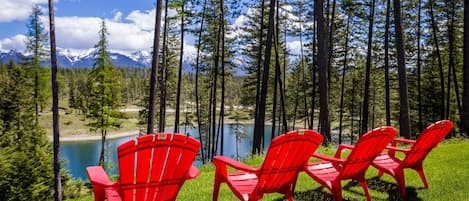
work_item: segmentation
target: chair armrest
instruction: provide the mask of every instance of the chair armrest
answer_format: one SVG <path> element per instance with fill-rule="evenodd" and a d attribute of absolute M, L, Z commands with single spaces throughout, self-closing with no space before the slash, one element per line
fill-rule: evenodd
<path fill-rule="evenodd" d="M 224 156 L 215 156 L 213 162 L 216 167 L 222 167 L 222 164 L 226 169 L 226 165 L 227 165 L 234 168 L 238 170 L 254 173 L 257 172 L 257 169 L 246 165 L 240 162 Z"/>
<path fill-rule="evenodd" d="M 193 179 L 199 176 L 200 172 L 197 167 L 196 167 L 192 165 L 186 175 L 186 179 Z"/>
<path fill-rule="evenodd" d="M 355 146 L 354 145 L 344 144 L 340 144 L 334 156 L 336 158 L 341 158 L 341 154 L 343 150 L 344 149 L 348 149 L 352 150 Z"/>
<path fill-rule="evenodd" d="M 396 138 L 392 140 L 392 146 L 394 146 L 394 147 L 399 143 L 413 144 L 417 141 L 408 139 L 400 138 Z"/>
<path fill-rule="evenodd" d="M 345 160 L 338 158 L 332 157 L 325 155 L 317 153 L 314 153 L 312 156 L 319 159 L 335 163 L 344 163 L 345 161 Z"/>
<path fill-rule="evenodd" d="M 386 149 L 388 149 L 390 151 L 397 151 L 401 152 L 406 153 L 410 151 L 410 149 L 395 147 L 391 146 L 387 146 Z"/>
<path fill-rule="evenodd" d="M 110 181 L 106 173 L 102 167 L 100 166 L 90 166 L 92 167 L 87 167 L 86 170 L 87 173 L 90 181 L 93 185 L 100 185 L 106 187 L 110 187 L 117 183 L 115 182 Z"/>
<path fill-rule="evenodd" d="M 391 157 L 393 157 L 397 156 L 395 154 L 396 151 L 405 153 L 406 155 L 410 150 L 410 149 L 395 147 L 397 146 L 386 146 L 388 147 L 384 148 L 388 150 L 388 155 Z"/>

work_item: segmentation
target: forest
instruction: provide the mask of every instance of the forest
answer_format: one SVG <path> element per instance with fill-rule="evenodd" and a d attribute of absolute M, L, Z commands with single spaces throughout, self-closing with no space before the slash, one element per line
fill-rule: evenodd
<path fill-rule="evenodd" d="M 83 117 L 91 131 L 101 134 L 103 146 L 110 131 L 117 130 L 124 115 L 118 110 L 132 105 L 141 108 L 135 128 L 147 133 L 160 132 L 172 126 L 177 133 L 183 125 L 197 126 L 203 142 L 200 157 L 203 163 L 210 162 L 215 155 L 223 154 L 223 143 L 217 144 L 224 136 L 223 124 L 231 119 L 243 120 L 254 124 L 252 154 L 262 154 L 264 133 L 271 132 L 271 137 L 298 128 L 315 129 L 325 136 L 324 144 L 339 144 L 345 141 L 353 143 L 365 132 L 378 126 L 389 125 L 398 129 L 402 137 L 413 139 L 428 125 L 441 119 L 451 119 L 456 125 L 449 137 L 469 137 L 469 67 L 467 11 L 468 0 L 419 0 L 415 1 L 385 0 L 276 0 L 264 1 L 207 0 L 156 0 L 156 10 L 152 65 L 144 68 L 115 66 L 109 58 L 106 24 L 104 18 L 96 36 L 100 40 L 95 46 L 94 65 L 87 68 L 64 68 L 57 66 L 53 22 L 53 1 L 49 0 L 50 34 L 38 19 L 45 14 L 37 7 L 33 7 L 28 25 L 27 51 L 33 56 L 22 63 L 0 63 L 0 170 L 15 167 L 30 168 L 33 175 L 28 182 L 21 181 L 31 175 L 16 175 L 9 171 L 0 171 L 0 201 L 20 192 L 33 200 L 61 199 L 60 162 L 57 155 L 59 145 L 59 111 Z M 53 133 L 47 133 L 39 125 L 37 116 L 46 111 L 53 111 Z M 183 60 L 185 40 L 193 40 L 197 56 L 186 67 Z M 266 124 L 274 125 L 272 131 L 265 131 Z M 100 164 L 104 164 L 104 148 L 101 153 Z M 53 136 L 53 144 L 47 142 L 47 135 Z M 35 161 L 17 159 L 41 157 Z M 51 65 L 42 65 L 51 57 Z M 168 15 L 168 10 L 176 11 L 175 15 Z M 168 109 L 175 109 L 174 113 L 168 114 Z M 13 190 L 4 186 L 17 186 Z"/>

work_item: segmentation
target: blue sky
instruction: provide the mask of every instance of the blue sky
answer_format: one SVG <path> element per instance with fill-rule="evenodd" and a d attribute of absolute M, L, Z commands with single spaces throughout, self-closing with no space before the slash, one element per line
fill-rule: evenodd
<path fill-rule="evenodd" d="M 109 40 L 111 48 L 121 50 L 132 50 L 149 49 L 152 39 L 154 20 L 154 0 L 141 0 L 137 1 L 121 0 L 60 0 L 55 2 L 55 9 L 57 41 L 59 47 L 77 49 L 83 49 L 92 47 L 97 40 L 97 34 L 99 27 L 99 20 L 105 19 L 110 33 Z M 2 0 L 0 7 L 0 50 L 16 49 L 21 51 L 25 47 L 21 44 L 24 39 L 27 32 L 26 24 L 33 5 L 37 4 L 43 9 L 44 15 L 41 20 L 48 30 L 48 7 L 47 0 Z"/>
<path fill-rule="evenodd" d="M 108 40 L 110 49 L 125 52 L 131 52 L 143 50 L 149 51 L 153 43 L 153 35 L 155 15 L 155 0 L 55 0 L 56 39 L 58 48 L 72 50 L 75 52 L 85 51 L 91 48 L 97 43 L 99 27 L 102 19 L 105 19 L 109 33 Z M 43 9 L 44 16 L 40 19 L 48 30 L 48 4 L 47 0 L 1 0 L 0 7 L 0 51 L 7 51 L 11 50 L 24 51 L 27 31 L 26 24 L 33 5 L 37 4 Z M 193 44 L 194 36 L 186 36 L 184 57 L 195 57 L 195 49 Z M 242 27 L 246 17 L 242 15 L 232 21 L 234 28 L 238 28 Z M 299 50 L 299 41 L 289 39 L 288 44 L 289 49 L 295 51 Z M 175 10 L 170 10 L 168 14 L 175 15 Z M 235 34 L 230 37 L 237 37 Z"/>

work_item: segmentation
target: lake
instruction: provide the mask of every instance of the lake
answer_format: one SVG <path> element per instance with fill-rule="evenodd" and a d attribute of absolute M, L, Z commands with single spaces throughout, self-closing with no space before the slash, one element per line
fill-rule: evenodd
<path fill-rule="evenodd" d="M 96 165 L 99 159 L 99 155 L 101 150 L 101 140 L 96 141 L 72 142 L 61 143 L 60 152 L 60 157 L 66 161 L 62 166 L 71 173 L 72 177 L 87 180 L 87 176 L 85 170 L 86 167 Z M 236 159 L 237 154 L 241 159 L 249 156 L 251 152 L 254 126 L 252 124 L 248 125 L 238 124 L 224 124 L 224 155 Z M 137 132 L 134 136 L 107 140 L 105 147 L 106 153 L 106 162 L 112 162 L 116 165 L 108 172 L 118 174 L 117 161 L 117 146 L 129 140 L 137 138 Z M 193 128 L 187 129 L 181 128 L 179 132 L 188 134 L 198 139 L 199 139 L 198 128 Z M 266 149 L 270 143 L 271 133 L 272 126 L 265 126 L 265 145 Z M 237 140 L 235 131 L 239 131 L 236 133 L 243 133 L 241 138 Z M 196 161 L 194 165 L 200 165 L 202 161 Z M 167 129 L 166 132 L 172 132 L 173 129 Z M 236 151 L 238 146 L 238 154 Z"/>

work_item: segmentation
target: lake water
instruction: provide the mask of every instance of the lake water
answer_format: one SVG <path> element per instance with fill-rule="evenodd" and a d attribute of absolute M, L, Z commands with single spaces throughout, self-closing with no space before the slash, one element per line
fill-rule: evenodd
<path fill-rule="evenodd" d="M 74 142 L 62 143 L 60 149 L 60 157 L 67 162 L 62 166 L 71 173 L 74 178 L 79 178 L 87 181 L 87 176 L 85 170 L 86 167 L 96 165 L 99 159 L 99 155 L 101 150 L 101 140 L 96 141 Z M 237 153 L 240 158 L 245 158 L 251 153 L 253 133 L 254 128 L 253 125 L 247 125 L 225 124 L 224 127 L 224 155 L 236 159 Z M 118 173 L 117 169 L 117 146 L 129 140 L 134 139 L 137 135 L 133 136 L 107 140 L 106 145 L 106 162 L 113 162 L 116 167 L 108 171 L 111 173 Z M 188 134 L 198 139 L 199 139 L 198 129 L 196 128 L 187 129 L 181 128 L 179 132 Z M 265 131 L 265 147 L 267 148 L 270 142 L 272 126 L 266 126 Z M 236 133 L 243 133 L 241 138 L 236 139 Z M 196 165 L 200 165 L 201 161 L 196 161 Z M 168 129 L 167 132 L 172 132 L 172 129 Z M 236 151 L 238 146 L 238 154 Z"/>

